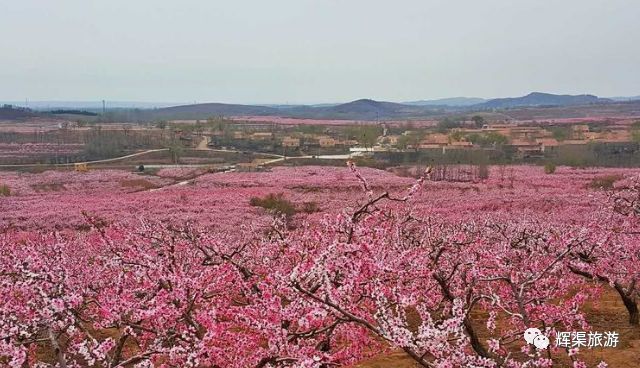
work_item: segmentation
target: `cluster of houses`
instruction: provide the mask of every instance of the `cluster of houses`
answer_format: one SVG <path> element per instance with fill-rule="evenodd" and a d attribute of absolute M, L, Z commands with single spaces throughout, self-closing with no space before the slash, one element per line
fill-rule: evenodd
<path fill-rule="evenodd" d="M 491 135 L 504 137 L 503 146 L 511 146 L 521 157 L 544 155 L 545 151 L 564 145 L 583 145 L 590 142 L 619 143 L 632 141 L 632 135 L 628 124 L 600 126 L 596 131 L 592 131 L 589 125 L 579 124 L 559 126 L 531 125 L 512 123 L 490 123 L 478 128 L 470 124 L 444 132 L 431 131 L 418 135 L 416 131 L 407 130 L 400 134 L 389 134 L 387 127 L 382 123 L 383 133 L 372 146 L 364 147 L 356 139 L 348 139 L 337 131 L 327 130 L 321 133 L 307 133 L 296 131 L 266 131 L 268 126 L 263 125 L 250 129 L 236 130 L 224 133 L 220 131 L 209 132 L 211 145 L 219 146 L 223 140 L 242 141 L 259 145 L 264 144 L 305 151 L 319 149 L 342 151 L 349 150 L 353 152 L 392 151 L 408 149 L 419 150 L 440 149 L 444 152 L 452 150 L 474 149 L 478 146 L 470 137 Z M 563 137 L 557 137 L 553 129 L 563 129 L 569 133 Z M 406 139 L 413 134 L 417 135 L 411 139 Z"/>
<path fill-rule="evenodd" d="M 274 142 L 283 147 L 294 148 L 304 147 L 307 148 L 311 147 L 332 148 L 347 148 L 358 144 L 357 140 L 342 139 L 323 134 L 298 133 L 287 135 L 281 135 L 270 132 L 259 132 L 247 133 L 243 131 L 233 131 L 232 136 L 233 140 L 247 140 L 255 142 Z"/>
<path fill-rule="evenodd" d="M 584 145 L 590 142 L 615 143 L 630 142 L 632 138 L 628 126 L 620 125 L 609 126 L 605 127 L 598 132 L 591 131 L 589 125 L 570 125 L 570 138 L 559 141 L 551 130 L 541 126 L 528 126 L 509 124 L 488 124 L 480 128 L 456 128 L 447 133 L 435 133 L 427 134 L 418 142 L 408 147 L 414 149 L 440 149 L 444 151 L 454 149 L 469 149 L 474 148 L 475 144 L 465 138 L 473 134 L 484 135 L 488 133 L 494 133 L 505 137 L 506 141 L 505 145 L 513 147 L 521 156 L 529 156 L 542 155 L 547 150 L 563 145 Z M 385 148 L 397 147 L 401 139 L 401 135 L 388 135 L 379 139 L 379 145 L 373 150 L 381 150 Z M 402 135 L 413 134 L 410 130 Z"/>

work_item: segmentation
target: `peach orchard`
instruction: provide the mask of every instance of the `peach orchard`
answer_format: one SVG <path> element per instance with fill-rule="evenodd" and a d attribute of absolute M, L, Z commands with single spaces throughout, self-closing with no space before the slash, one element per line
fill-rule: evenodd
<path fill-rule="evenodd" d="M 347 168 L 277 168 L 267 173 L 222 173 L 197 176 L 191 184 L 176 186 L 166 177 L 141 177 L 120 171 L 100 171 L 85 173 L 0 174 L 0 182 L 12 187 L 12 195 L 1 198 L 0 277 L 0 363 L 12 367 L 329 367 L 349 365 L 385 350 L 402 350 L 421 367 L 552 367 L 560 359 L 578 368 L 587 366 L 577 349 L 537 349 L 523 342 L 522 333 L 533 326 L 552 338 L 559 331 L 590 330 L 582 306 L 597 299 L 606 287 L 615 291 L 626 307 L 629 324 L 638 325 L 637 281 L 640 276 L 640 184 L 631 170 L 577 170 L 562 168 L 550 176 L 534 166 L 494 169 L 489 179 L 476 183 L 431 182 L 428 168 L 415 179 L 351 165 Z M 250 205 L 250 198 L 277 192 L 297 205 L 314 202 L 319 211 L 284 216 Z M 618 179 L 609 189 L 587 188 L 593 178 L 609 175 Z"/>

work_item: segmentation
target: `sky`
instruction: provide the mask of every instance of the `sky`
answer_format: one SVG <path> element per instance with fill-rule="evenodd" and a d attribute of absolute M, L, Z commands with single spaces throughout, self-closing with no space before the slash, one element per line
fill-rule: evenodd
<path fill-rule="evenodd" d="M 405 101 L 459 96 L 490 97 L 522 96 L 532 91 L 569 94 L 591 93 L 601 96 L 640 95 L 640 0 L 224 0 L 0 0 L 0 100 L 91 100 L 252 103 L 307 103 L 342 102 L 362 98 L 393 101 Z"/>

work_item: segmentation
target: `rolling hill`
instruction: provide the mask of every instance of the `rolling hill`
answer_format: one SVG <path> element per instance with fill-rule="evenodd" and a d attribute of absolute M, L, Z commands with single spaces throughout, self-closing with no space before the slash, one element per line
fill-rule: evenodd
<path fill-rule="evenodd" d="M 190 119 L 205 119 L 214 116 L 238 116 L 245 115 L 268 116 L 277 115 L 279 110 L 273 107 L 249 105 L 214 103 L 204 103 L 200 104 L 184 105 L 148 110 L 144 114 L 145 118 L 153 120 Z"/>
<path fill-rule="evenodd" d="M 178 106 L 147 111 L 145 117 L 154 120 L 162 119 L 166 120 L 175 119 L 205 119 L 212 116 L 277 116 L 297 118 L 324 119 L 345 119 L 368 120 L 406 118 L 433 115 L 432 111 L 428 108 L 397 103 L 376 101 L 369 99 L 362 99 L 342 104 L 319 106 L 308 106 L 304 105 L 282 106 L 277 107 L 271 106 L 241 105 L 213 103 Z"/>
<path fill-rule="evenodd" d="M 267 106 L 212 103 L 187 105 L 149 110 L 144 115 L 149 119 L 205 119 L 212 116 L 279 116 L 293 118 L 366 120 L 389 119 L 430 118 L 448 113 L 469 113 L 475 111 L 512 109 L 536 107 L 540 108 L 576 106 L 614 103 L 615 101 L 591 95 L 558 95 L 538 92 L 534 92 L 522 97 L 485 100 L 476 98 L 457 98 L 434 100 L 424 100 L 405 103 L 399 103 L 361 99 L 341 104 L 311 105 L 275 105 Z"/>
<path fill-rule="evenodd" d="M 558 95 L 546 93 L 533 92 L 525 96 L 513 98 L 503 98 L 493 99 L 483 103 L 471 106 L 474 108 L 483 109 L 501 109 L 532 106 L 536 107 L 543 106 L 563 106 L 584 105 L 600 103 L 611 103 L 613 100 L 602 98 L 592 95 L 585 94 L 583 95 Z"/>
<path fill-rule="evenodd" d="M 340 104 L 292 105 L 253 105 L 214 103 L 193 104 L 149 109 L 110 109 L 111 118 L 117 121 L 142 121 L 207 119 L 216 116 L 277 116 L 289 118 L 322 119 L 365 120 L 373 121 L 378 120 L 431 119 L 453 114 L 464 115 L 490 110 L 510 116 L 572 116 L 581 117 L 604 111 L 618 115 L 635 112 L 636 101 L 619 102 L 635 98 L 615 99 L 602 98 L 592 95 L 558 95 L 546 93 L 534 92 L 525 96 L 512 98 L 501 98 L 486 100 L 475 98 L 460 97 L 435 100 L 422 100 L 404 103 L 399 103 L 362 99 Z M 38 116 L 51 118 L 55 115 L 23 109 L 6 108 L 0 109 L 0 119 L 9 120 L 18 120 Z"/>
<path fill-rule="evenodd" d="M 438 106 L 461 107 L 470 106 L 479 104 L 488 101 L 482 98 L 466 97 L 455 97 L 453 98 L 446 98 L 431 100 L 422 100 L 405 102 L 403 103 L 409 105 L 424 106 Z"/>
<path fill-rule="evenodd" d="M 358 100 L 334 106 L 319 107 L 300 109 L 294 109 L 289 112 L 291 117 L 302 117 L 311 115 L 314 118 L 339 119 L 359 119 L 363 120 L 392 119 L 432 115 L 431 111 L 423 107 L 390 102 L 384 102 L 367 99 Z"/>

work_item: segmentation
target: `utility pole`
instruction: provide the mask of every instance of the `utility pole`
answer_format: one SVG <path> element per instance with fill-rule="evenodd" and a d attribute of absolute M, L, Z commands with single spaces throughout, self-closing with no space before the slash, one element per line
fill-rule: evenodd
<path fill-rule="evenodd" d="M 102 110 L 104 116 L 106 113 L 106 103 L 104 99 L 102 101 Z"/>

